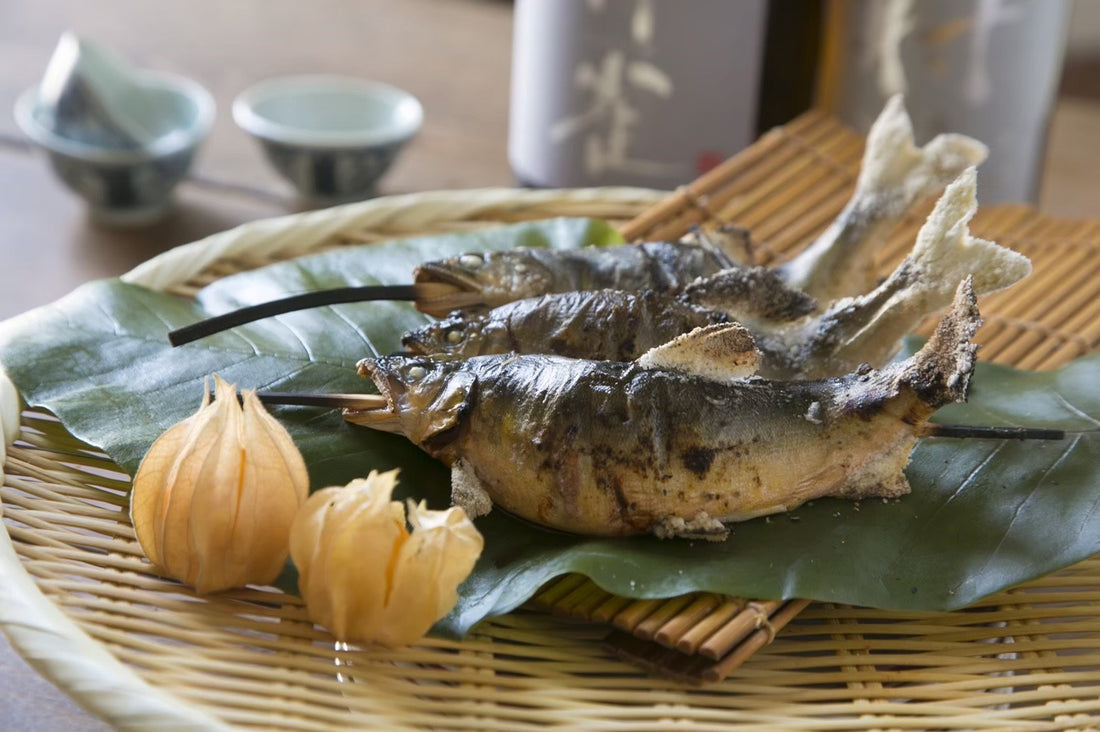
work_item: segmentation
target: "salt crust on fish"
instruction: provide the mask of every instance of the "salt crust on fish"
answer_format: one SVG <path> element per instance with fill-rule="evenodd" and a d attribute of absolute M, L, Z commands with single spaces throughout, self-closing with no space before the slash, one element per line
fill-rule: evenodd
<path fill-rule="evenodd" d="M 869 132 L 861 169 L 853 195 L 840 214 L 820 237 L 793 259 L 780 267 L 779 272 L 788 284 L 805 292 L 825 304 L 838 298 L 867 292 L 875 284 L 874 257 L 891 230 L 918 200 L 939 191 L 967 168 L 977 165 L 988 156 L 988 147 L 976 140 L 960 134 L 940 134 L 922 147 L 915 146 L 912 124 L 900 94 L 890 99 Z"/>

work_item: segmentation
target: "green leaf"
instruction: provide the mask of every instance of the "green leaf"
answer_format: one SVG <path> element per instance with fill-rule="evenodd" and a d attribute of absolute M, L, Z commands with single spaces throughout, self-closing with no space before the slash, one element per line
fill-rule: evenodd
<path fill-rule="evenodd" d="M 579 571 L 614 593 L 635 597 L 662 597 L 700 589 L 756 597 L 801 597 L 904 610 L 947 610 L 967 605 L 988 594 L 1067 565 L 1100 551 L 1100 434 L 1086 431 L 1059 442 L 925 439 L 916 447 L 908 471 L 914 493 L 894 502 L 821 500 L 789 514 L 737 524 L 730 539 L 722 544 L 648 539 L 595 540 L 542 530 L 497 511 L 477 521 L 487 547 L 455 610 L 436 629 L 460 635 L 481 618 L 514 609 L 550 577 Z M 615 241 L 608 226 L 591 221 L 561 220 L 479 233 L 473 238 L 446 236 L 343 249 L 225 278 L 206 288 L 194 302 L 113 281 L 89 284 L 57 303 L 0 326 L 0 358 L 27 401 L 51 409 L 74 435 L 102 448 L 131 473 L 154 438 L 198 407 L 204 377 L 215 370 L 241 386 L 296 391 L 367 391 L 372 387 L 354 374 L 354 363 L 363 356 L 396 349 L 400 333 L 426 320 L 407 303 L 362 303 L 281 316 L 176 349 L 167 347 L 165 331 L 232 308 L 321 287 L 408 281 L 414 263 L 461 252 L 535 243 L 560 247 Z M 1100 424 L 1100 356 L 1093 355 L 1056 372 L 1026 373 L 980 363 L 969 403 L 944 409 L 937 417 L 943 422 L 994 425 L 1054 426 L 1072 430 L 1095 430 Z M 337 414 L 312 408 L 275 409 L 307 457 L 314 487 L 343 483 L 374 468 L 402 467 L 401 490 L 441 506 L 447 502 L 447 471 L 400 438 L 346 425 Z"/>

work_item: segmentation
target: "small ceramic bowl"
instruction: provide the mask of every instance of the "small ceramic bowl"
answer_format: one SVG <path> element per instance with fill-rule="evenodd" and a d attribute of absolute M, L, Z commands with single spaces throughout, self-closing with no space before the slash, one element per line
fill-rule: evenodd
<path fill-rule="evenodd" d="M 159 107 L 143 103 L 148 76 L 106 47 L 67 31 L 61 37 L 39 84 L 37 114 L 40 122 L 58 136 L 100 147 L 119 148 L 139 148 L 151 144 L 157 135 Z"/>
<path fill-rule="evenodd" d="M 214 120 L 215 104 L 210 94 L 198 84 L 186 78 L 165 74 L 143 73 L 135 82 L 136 87 L 128 96 L 127 113 L 140 120 L 149 137 L 137 146 L 116 146 L 58 133 L 53 110 L 41 104 L 38 86 L 28 90 L 17 99 L 14 117 L 24 133 L 46 152 L 57 175 L 74 191 L 84 198 L 97 219 L 116 225 L 136 225 L 148 223 L 160 217 L 170 207 L 173 189 L 186 175 L 198 146 L 208 133 Z"/>
<path fill-rule="evenodd" d="M 423 118 L 423 110 L 418 100 L 407 92 L 385 84 L 347 77 L 320 75 L 278 77 L 245 89 L 233 103 L 233 118 L 239 126 L 259 141 L 270 163 L 307 200 L 318 204 L 367 198 L 374 194 L 377 182 L 389 167 L 400 150 L 419 131 Z"/>

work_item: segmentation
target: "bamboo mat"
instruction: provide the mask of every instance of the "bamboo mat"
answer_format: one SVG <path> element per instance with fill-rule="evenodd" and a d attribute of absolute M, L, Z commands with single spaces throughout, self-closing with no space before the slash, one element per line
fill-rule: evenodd
<path fill-rule="evenodd" d="M 750 230 L 755 264 L 774 264 L 785 260 L 811 242 L 837 215 L 849 199 L 859 173 L 864 138 L 822 113 L 812 112 L 764 136 L 756 144 L 627 224 L 621 231 L 631 240 L 672 239 L 700 226 L 704 230 L 731 224 Z M 1026 281 L 982 299 L 980 305 L 985 324 L 977 336 L 981 358 L 1025 369 L 1053 369 L 1100 346 L 1100 221 L 1070 221 L 1045 216 L 1025 205 L 982 208 L 970 226 L 974 235 L 996 241 L 1031 257 L 1035 271 Z M 610 625 L 616 629 L 607 641 L 619 654 L 649 670 L 692 682 L 715 683 L 747 660 L 809 604 L 805 600 L 757 602 L 702 593 L 659 601 L 631 601 L 608 594 L 581 576 L 569 576 L 549 585 L 533 600 L 536 606 L 566 616 Z M 929 200 L 909 214 L 891 235 L 878 260 L 879 273 L 886 275 L 907 255 L 934 201 Z M 919 331 L 929 336 L 937 319 L 929 317 Z"/>
<path fill-rule="evenodd" d="M 1100 556 L 953 613 L 893 613 L 823 604 L 759 602 L 701 594 L 661 601 L 633 601 L 608 595 L 577 576 L 564 577 L 546 587 L 528 608 L 479 624 L 464 642 L 434 639 L 397 651 L 343 647 L 307 620 L 300 600 L 269 588 L 249 588 L 202 598 L 152 572 L 136 544 L 126 513 L 128 481 L 101 453 L 75 440 L 48 414 L 27 411 L 17 444 L 8 453 L 0 496 L 10 546 L 0 541 L 0 617 L 14 644 L 39 670 L 86 706 L 121 728 L 252 729 L 732 730 L 737 729 L 1100 729 Z M 299 247 L 297 223 L 226 233 L 229 246 L 161 288 L 185 295 L 218 276 L 330 246 L 557 215 L 593 215 L 618 220 L 629 239 L 674 237 L 694 226 L 732 222 L 751 229 L 760 263 L 783 259 L 812 239 L 843 206 L 854 182 L 862 149 L 862 138 L 820 114 L 811 113 L 763 137 L 756 145 L 656 206 L 603 193 L 559 199 L 518 192 L 442 200 L 383 201 L 368 211 L 299 219 L 321 238 Z M 982 358 L 1048 369 L 1095 348 L 1100 339 L 1100 224 L 1055 220 L 1016 205 L 982 210 L 971 229 L 1032 256 L 1036 274 L 1006 294 L 983 299 Z M 902 257 L 931 203 L 900 226 L 883 255 L 884 269 Z M 189 267 L 197 253 L 189 249 L 171 261 L 174 269 Z M 638 673 L 636 662 L 676 680 Z M 246 250 L 237 243 L 258 236 L 263 246 Z"/>

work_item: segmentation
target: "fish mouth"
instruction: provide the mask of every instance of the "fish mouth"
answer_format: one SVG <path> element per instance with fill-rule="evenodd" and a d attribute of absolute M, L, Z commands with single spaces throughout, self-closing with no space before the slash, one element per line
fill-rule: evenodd
<path fill-rule="evenodd" d="M 347 422 L 377 430 L 397 434 L 405 434 L 392 385 L 371 359 L 365 359 L 356 366 L 359 375 L 372 379 L 381 394 L 365 396 L 355 407 L 347 407 L 342 410 L 343 417 Z"/>
<path fill-rule="evenodd" d="M 397 410 L 382 397 L 379 397 L 379 405 L 375 407 L 366 407 L 344 408 L 342 412 L 344 420 L 350 423 L 381 431 L 397 434 L 404 434 L 404 430 Z"/>
<path fill-rule="evenodd" d="M 434 348 L 434 344 L 430 338 L 419 333 L 417 329 L 402 335 L 401 344 L 405 350 L 391 354 L 395 356 L 426 356 L 440 349 Z"/>
<path fill-rule="evenodd" d="M 415 271 L 414 275 L 418 296 L 415 304 L 419 310 L 434 317 L 443 317 L 454 310 L 485 305 L 481 282 L 472 276 L 437 263 L 429 263 L 421 264 Z"/>

